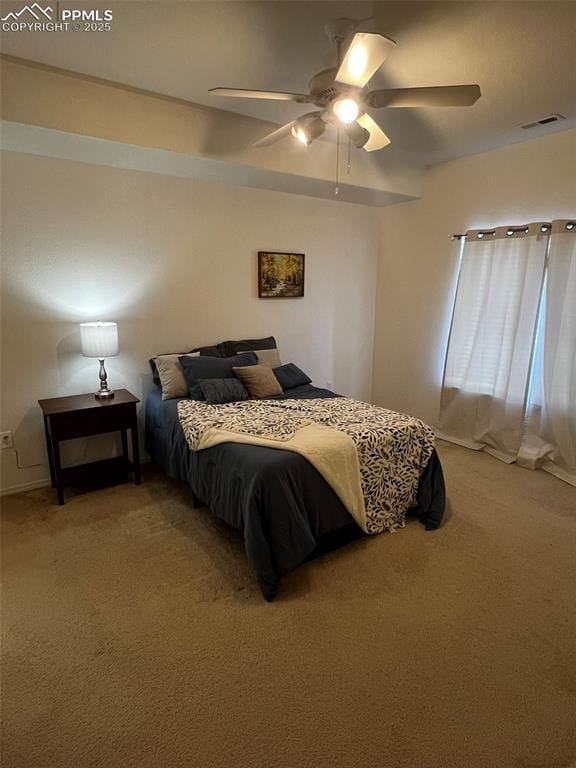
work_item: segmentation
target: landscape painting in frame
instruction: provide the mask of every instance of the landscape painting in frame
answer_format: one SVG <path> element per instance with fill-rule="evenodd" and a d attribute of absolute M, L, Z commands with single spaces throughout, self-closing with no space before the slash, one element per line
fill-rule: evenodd
<path fill-rule="evenodd" d="M 258 252 L 258 298 L 295 298 L 304 296 L 304 254 L 297 253 L 267 252 L 262 251 Z"/>

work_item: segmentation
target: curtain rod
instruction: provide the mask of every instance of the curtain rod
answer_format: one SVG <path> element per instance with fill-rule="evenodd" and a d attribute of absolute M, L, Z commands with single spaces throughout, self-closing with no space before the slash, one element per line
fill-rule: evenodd
<path fill-rule="evenodd" d="M 523 232 L 528 233 L 528 228 L 525 224 L 524 226 L 519 226 L 513 227 L 513 226 L 506 228 L 506 235 L 511 236 L 517 232 Z M 477 236 L 482 239 L 485 236 L 496 236 L 496 229 L 488 229 L 486 230 L 477 230 Z M 450 240 L 458 240 L 467 238 L 467 233 L 454 233 L 450 235 Z M 571 231 L 576 225 L 576 221 L 567 221 L 565 224 L 565 229 Z M 552 228 L 551 224 L 542 223 L 541 230 L 544 233 Z"/>

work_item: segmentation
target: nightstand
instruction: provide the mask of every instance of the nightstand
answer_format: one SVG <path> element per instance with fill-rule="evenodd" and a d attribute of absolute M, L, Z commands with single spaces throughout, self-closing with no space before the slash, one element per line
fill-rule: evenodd
<path fill-rule="evenodd" d="M 115 479 L 133 470 L 136 485 L 141 483 L 136 405 L 140 400 L 126 389 L 116 390 L 112 399 L 98 401 L 93 394 L 80 395 L 38 400 L 43 413 L 52 487 L 56 488 L 58 501 L 61 506 L 64 502 L 64 486 L 79 484 L 94 477 Z M 62 467 L 60 457 L 60 442 L 67 440 L 96 435 L 120 430 L 122 439 L 122 456 L 71 467 Z M 128 455 L 128 430 L 131 434 L 132 450 L 132 462 Z"/>

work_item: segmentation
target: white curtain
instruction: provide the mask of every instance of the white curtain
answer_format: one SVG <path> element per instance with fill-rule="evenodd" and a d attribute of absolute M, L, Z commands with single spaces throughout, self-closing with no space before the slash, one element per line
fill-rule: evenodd
<path fill-rule="evenodd" d="M 445 369 L 438 436 L 476 449 L 483 448 L 509 463 L 516 460 L 522 439 L 525 409 L 549 237 L 550 225 L 538 222 L 522 227 L 508 228 L 502 227 L 490 232 L 474 230 L 467 232 L 463 252 Z"/>
<path fill-rule="evenodd" d="M 573 221 L 554 221 L 552 227 L 541 324 L 535 349 L 532 382 L 529 393 L 524 434 L 518 457 L 518 464 L 532 468 L 541 467 L 576 486 L 576 227 Z"/>

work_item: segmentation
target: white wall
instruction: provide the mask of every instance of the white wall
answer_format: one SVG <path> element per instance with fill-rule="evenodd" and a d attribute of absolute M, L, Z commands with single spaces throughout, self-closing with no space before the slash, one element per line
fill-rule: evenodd
<path fill-rule="evenodd" d="M 435 166 L 428 171 L 421 200 L 381 209 L 381 248 L 379 260 L 372 399 L 377 403 L 396 410 L 412 413 L 432 424 L 437 422 L 443 367 L 457 273 L 456 247 L 449 239 L 451 233 L 464 232 L 468 229 L 576 216 L 576 131 L 569 131 Z"/>
<path fill-rule="evenodd" d="M 121 355 L 108 361 L 109 385 L 127 388 L 142 398 L 152 385 L 147 359 L 155 353 L 181 350 L 230 338 L 276 335 L 284 362 L 295 361 L 322 387 L 331 382 L 337 391 L 361 398 L 370 398 L 378 238 L 378 212 L 366 207 L 278 193 L 234 187 L 8 152 L 2 153 L 2 398 L 0 430 L 14 430 L 19 466 L 39 465 L 18 470 L 14 451 L 2 450 L 2 489 L 43 480 L 47 474 L 38 398 L 93 391 L 97 385 L 97 361 L 80 357 L 78 323 L 92 318 L 118 321 Z M 305 298 L 289 300 L 258 300 L 255 269 L 258 250 L 298 251 L 306 254 Z M 68 457 L 75 461 L 111 450 L 96 440 L 71 447 Z"/>

